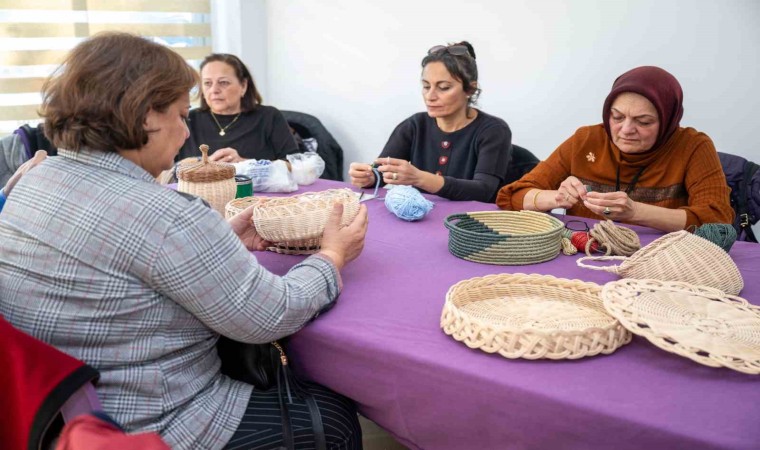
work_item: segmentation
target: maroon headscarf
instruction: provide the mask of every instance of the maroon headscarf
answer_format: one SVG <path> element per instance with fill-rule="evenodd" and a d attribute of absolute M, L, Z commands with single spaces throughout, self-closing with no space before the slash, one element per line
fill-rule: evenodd
<path fill-rule="evenodd" d="M 666 142 L 678 128 L 683 114 L 683 94 L 681 86 L 674 76 L 659 67 L 651 66 L 643 66 L 631 70 L 623 74 L 616 79 L 611 90 L 604 103 L 603 112 L 603 123 L 608 136 L 612 139 L 609 123 L 611 106 L 616 98 L 624 92 L 632 92 L 642 95 L 652 103 L 658 112 L 660 125 L 657 140 L 650 151 L 656 150 Z"/>

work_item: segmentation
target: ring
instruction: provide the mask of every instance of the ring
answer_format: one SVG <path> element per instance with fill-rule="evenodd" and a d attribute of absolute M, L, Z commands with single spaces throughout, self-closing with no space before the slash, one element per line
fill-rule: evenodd
<path fill-rule="evenodd" d="M 395 181 L 397 180 L 398 176 L 399 175 L 395 172 L 394 171 L 392 179 Z"/>
<path fill-rule="evenodd" d="M 604 211 L 603 209 L 603 213 L 606 217 L 607 216 L 611 214 L 611 211 L 609 207 L 605 207 Z"/>

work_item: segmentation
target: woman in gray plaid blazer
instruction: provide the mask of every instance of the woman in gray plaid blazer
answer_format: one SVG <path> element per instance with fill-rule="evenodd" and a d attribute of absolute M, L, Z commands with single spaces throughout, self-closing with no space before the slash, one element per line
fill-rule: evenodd
<path fill-rule="evenodd" d="M 130 431 L 156 431 L 175 449 L 276 448 L 283 444 L 278 409 L 265 413 L 274 394 L 256 391 L 254 387 L 222 376 L 215 346 L 220 334 L 246 343 L 264 343 L 292 334 L 337 298 L 342 286 L 339 270 L 362 251 L 367 222 L 365 207 L 349 227 L 340 228 L 337 207 L 326 229 L 321 252 L 302 261 L 281 277 L 263 269 L 249 251 L 267 246 L 251 225 L 249 210 L 228 221 L 196 199 L 158 185 L 153 178 L 170 166 L 188 135 L 189 92 L 198 82 L 197 73 L 170 49 L 130 34 L 109 33 L 90 38 L 77 46 L 43 88 L 42 114 L 47 135 L 59 149 L 59 157 L 49 158 L 19 181 L 0 216 L 0 312 L 16 327 L 99 369 L 101 377 L 97 390 L 105 410 Z M 353 403 L 326 390 L 316 397 L 322 413 L 329 448 L 360 448 L 361 439 Z M 313 439 L 297 418 L 307 410 L 291 407 L 296 446 L 313 446 Z"/>

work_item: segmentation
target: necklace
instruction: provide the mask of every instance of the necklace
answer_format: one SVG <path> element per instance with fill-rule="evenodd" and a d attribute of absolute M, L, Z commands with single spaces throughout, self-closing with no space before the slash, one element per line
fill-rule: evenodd
<path fill-rule="evenodd" d="M 240 116 L 242 112 L 237 114 L 230 123 L 223 127 L 220 124 L 215 115 L 212 111 L 209 111 L 214 121 L 219 128 L 220 129 L 219 134 L 220 136 L 224 136 L 226 134 L 226 130 L 236 122 Z"/>
<path fill-rule="evenodd" d="M 626 194 L 630 194 L 635 187 L 638 181 L 646 166 L 643 166 L 635 175 L 626 190 Z M 618 165 L 617 170 L 616 183 L 615 192 L 620 191 L 620 165 Z"/>

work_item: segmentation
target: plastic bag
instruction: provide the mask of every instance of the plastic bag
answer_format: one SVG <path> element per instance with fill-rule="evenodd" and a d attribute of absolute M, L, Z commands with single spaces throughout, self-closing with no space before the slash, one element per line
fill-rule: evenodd
<path fill-rule="evenodd" d="M 314 183 L 322 174 L 325 168 L 325 162 L 316 152 L 306 152 L 288 155 L 286 156 L 291 165 L 292 174 L 295 181 L 298 185 L 309 185 Z"/>
<path fill-rule="evenodd" d="M 242 174 L 251 177 L 253 190 L 254 194 L 258 192 L 292 192 L 298 189 L 298 185 L 295 181 L 287 166 L 286 162 L 281 160 L 272 161 L 252 159 L 233 164 L 237 174 Z"/>

